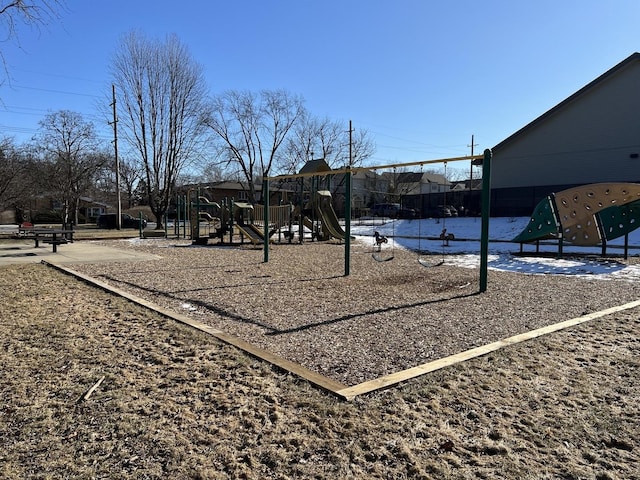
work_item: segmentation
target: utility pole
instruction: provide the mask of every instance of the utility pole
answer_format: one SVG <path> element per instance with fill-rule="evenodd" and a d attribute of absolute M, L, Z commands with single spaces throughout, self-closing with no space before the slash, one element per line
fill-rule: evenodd
<path fill-rule="evenodd" d="M 472 187 L 473 175 L 473 161 L 471 161 L 470 170 L 470 172 L 469 191 L 471 191 Z M 474 152 L 474 147 L 478 145 L 474 143 L 474 136 L 472 133 L 471 140 L 471 144 L 467 146 L 471 148 L 471 155 L 473 158 Z"/>
<path fill-rule="evenodd" d="M 349 124 L 349 167 L 353 167 L 352 150 L 352 136 L 353 130 L 352 126 L 352 122 L 350 119 Z"/>
<path fill-rule="evenodd" d="M 113 109 L 113 122 L 109 123 L 113 125 L 114 137 L 113 144 L 114 142 L 115 166 L 116 188 L 117 206 L 116 229 L 121 230 L 121 215 L 122 211 L 121 206 L 120 181 L 119 163 L 117 139 L 117 115 L 116 106 L 115 85 L 112 83 L 112 103 L 111 105 Z"/>

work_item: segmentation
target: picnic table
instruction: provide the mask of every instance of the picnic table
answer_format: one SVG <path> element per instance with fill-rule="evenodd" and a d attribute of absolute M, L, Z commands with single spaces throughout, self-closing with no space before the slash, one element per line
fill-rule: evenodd
<path fill-rule="evenodd" d="M 18 229 L 18 238 L 34 239 L 35 243 L 35 248 L 39 248 L 39 243 L 42 242 L 52 245 L 52 249 L 55 254 L 57 251 L 57 246 L 71 242 L 72 244 L 74 231 L 73 229 L 42 228 L 38 228 L 34 226 L 24 226 L 20 225 Z"/>

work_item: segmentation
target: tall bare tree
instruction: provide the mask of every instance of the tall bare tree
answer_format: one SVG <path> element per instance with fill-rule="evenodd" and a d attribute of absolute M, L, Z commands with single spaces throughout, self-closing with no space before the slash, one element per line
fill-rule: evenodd
<path fill-rule="evenodd" d="M 207 91 L 202 68 L 175 35 L 167 37 L 164 41 L 151 40 L 133 32 L 122 37 L 118 50 L 112 60 L 112 72 L 118 93 L 117 104 L 122 135 L 139 157 L 144 171 L 143 178 L 149 205 L 157 223 L 156 229 L 163 229 L 163 220 L 173 195 L 176 179 L 184 168 L 198 157 L 204 128 L 201 122 Z"/>
<path fill-rule="evenodd" d="M 307 115 L 295 125 L 292 134 L 287 140 L 285 147 L 285 153 L 281 167 L 282 173 L 289 174 L 298 172 L 309 159 L 323 159 L 332 169 L 339 169 L 348 166 L 361 166 L 375 151 L 374 144 L 366 130 L 356 130 L 349 135 L 349 123 L 332 120 L 328 118 L 320 118 Z M 341 175 L 331 182 L 331 192 L 335 194 L 344 188 L 346 176 Z"/>
<path fill-rule="evenodd" d="M 49 20 L 54 20 L 59 18 L 59 11 L 63 10 L 66 3 L 62 0 L 0 0 L 0 30 L 2 33 L 1 43 L 13 42 L 20 46 L 20 41 L 18 33 L 20 25 L 25 25 L 29 27 L 38 29 L 48 24 Z M 3 78 L 8 74 L 6 60 L 4 51 L 0 49 L 0 61 L 2 65 L 4 73 Z"/>
<path fill-rule="evenodd" d="M 350 137 L 348 124 L 326 118 L 318 118 L 307 115 L 293 128 L 293 134 L 287 139 L 285 159 L 281 167 L 285 173 L 295 173 L 311 158 L 324 159 L 331 168 L 342 168 L 348 165 L 353 166 L 359 166 L 372 156 L 375 150 L 374 143 L 366 130 L 356 129 L 351 136 L 351 160 L 349 148 Z"/>
<path fill-rule="evenodd" d="M 202 169 L 200 176 L 204 182 L 210 183 L 217 182 L 230 179 L 231 177 L 228 171 L 225 170 L 224 164 L 216 161 L 212 161 L 205 164 Z"/>
<path fill-rule="evenodd" d="M 119 163 L 120 171 L 120 178 L 121 186 L 125 194 L 127 201 L 127 208 L 132 208 L 137 201 L 135 195 L 135 191 L 137 186 L 143 175 L 143 172 L 137 163 L 127 160 L 121 159 Z"/>
<path fill-rule="evenodd" d="M 303 100 L 283 90 L 264 90 L 257 94 L 247 91 L 228 91 L 213 98 L 203 119 L 203 123 L 210 128 L 220 148 L 220 156 L 230 164 L 236 164 L 247 184 L 249 201 L 254 202 L 258 200 L 255 187 L 256 182 L 263 176 L 268 176 L 273 168 L 280 160 L 282 147 L 293 126 L 304 114 Z"/>
<path fill-rule="evenodd" d="M 108 160 L 108 156 L 102 150 L 93 123 L 84 120 L 80 113 L 65 110 L 45 115 L 43 120 L 39 122 L 41 131 L 36 138 L 36 147 L 43 152 L 42 158 L 46 173 L 43 177 L 44 187 L 57 196 L 63 206 L 63 220 L 66 224 L 71 221 L 78 222 L 78 208 L 81 197 L 92 189 L 94 180 Z"/>
<path fill-rule="evenodd" d="M 12 207 L 18 209 L 23 206 L 24 200 L 32 185 L 30 177 L 28 173 L 30 169 L 30 159 L 25 155 L 18 151 L 11 138 L 4 138 L 0 140 L 0 212 Z"/>

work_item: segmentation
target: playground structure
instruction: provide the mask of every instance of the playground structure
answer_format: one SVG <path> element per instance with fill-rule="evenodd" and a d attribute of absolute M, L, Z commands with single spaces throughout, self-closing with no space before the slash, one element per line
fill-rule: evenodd
<path fill-rule="evenodd" d="M 286 237 L 291 237 L 288 233 L 291 229 L 291 205 L 270 206 L 270 217 L 273 221 L 267 228 L 267 236 L 265 237 L 265 228 L 262 222 L 264 206 L 260 205 L 255 205 L 245 202 L 237 202 L 232 199 L 225 199 L 220 203 L 210 201 L 198 192 L 197 200 L 186 202 L 188 213 L 191 240 L 193 244 L 206 245 L 210 239 L 218 239 L 220 243 L 234 243 L 234 235 L 239 237 L 242 244 L 246 238 L 250 243 L 256 245 L 264 243 L 264 238 L 269 238 L 277 233 Z M 282 232 L 282 227 L 288 227 L 288 231 Z"/>
<path fill-rule="evenodd" d="M 188 193 L 184 200 L 184 205 L 187 211 L 184 217 L 189 219 L 190 236 L 193 244 L 206 244 L 210 238 L 222 238 L 228 231 L 232 231 L 232 218 L 229 213 L 234 209 L 233 205 L 225 200 L 220 204 L 216 202 L 212 202 L 198 191 L 195 200 L 191 200 Z"/>
<path fill-rule="evenodd" d="M 245 219 L 237 224 L 240 231 L 252 236 L 251 241 L 254 245 L 263 244 L 265 238 L 271 239 L 277 236 L 278 243 L 284 240 L 291 242 L 293 238 L 293 208 L 291 204 L 276 206 L 269 206 L 268 218 L 270 219 L 270 223 L 265 226 L 264 219 L 265 216 L 264 211 L 265 207 L 262 205 L 250 205 L 249 218 Z"/>
<path fill-rule="evenodd" d="M 558 256 L 562 256 L 564 243 L 580 246 L 602 246 L 602 256 L 606 254 L 607 241 L 625 236 L 624 257 L 628 257 L 628 234 L 640 226 L 640 184 L 628 183 L 601 183 L 581 186 L 554 193 L 541 200 L 535 208 L 528 225 L 512 242 L 520 243 L 521 253 L 525 243 L 535 243 L 537 252 L 540 240 L 556 240 L 558 244 Z"/>
<path fill-rule="evenodd" d="M 345 239 L 345 232 L 340 223 L 332 204 L 332 196 L 329 190 L 319 190 L 311 193 L 311 199 L 302 211 L 302 224 L 312 232 L 312 239 L 323 241 L 333 238 L 342 241 Z"/>
<path fill-rule="evenodd" d="M 310 230 L 312 239 L 325 240 L 332 238 L 344 240 L 344 231 L 332 206 L 330 191 L 315 191 L 311 193 L 311 199 L 303 206 L 294 207 L 290 204 L 268 206 L 268 213 L 265 218 L 265 205 L 237 202 L 232 199 L 224 199 L 221 203 L 213 202 L 198 191 L 196 197 L 184 196 L 178 203 L 178 209 L 184 219 L 188 218 L 190 237 L 194 244 L 205 245 L 212 239 L 217 239 L 221 243 L 234 244 L 234 237 L 239 238 L 241 244 L 246 240 L 255 245 L 263 245 L 265 237 L 272 241 L 292 243 L 295 235 L 294 219 L 300 227 L 298 233 L 299 242 L 303 242 L 305 237 L 304 227 Z M 182 222 L 185 239 L 187 230 L 186 222 Z M 176 225 L 182 224 L 179 217 Z"/>

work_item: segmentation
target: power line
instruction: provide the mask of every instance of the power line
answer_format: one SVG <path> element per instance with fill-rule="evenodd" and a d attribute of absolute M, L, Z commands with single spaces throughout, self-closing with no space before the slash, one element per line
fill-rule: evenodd
<path fill-rule="evenodd" d="M 27 90 L 40 91 L 49 93 L 53 93 L 69 95 L 86 97 L 93 98 L 103 98 L 102 96 L 82 93 L 73 92 L 69 92 L 60 90 L 49 89 L 20 85 L 12 84 L 12 88 L 23 89 Z"/>
<path fill-rule="evenodd" d="M 12 67 L 12 71 L 18 71 L 26 73 L 33 75 L 33 74 L 46 76 L 65 79 L 70 80 L 83 81 L 85 82 L 99 84 L 101 85 L 105 82 L 96 80 L 79 77 L 53 73 L 47 72 L 37 71 L 20 68 L 16 68 Z"/>
<path fill-rule="evenodd" d="M 15 127 L 3 125 L 0 125 L 0 129 L 4 132 L 23 133 L 35 133 L 39 130 L 33 128 L 23 127 Z"/>

